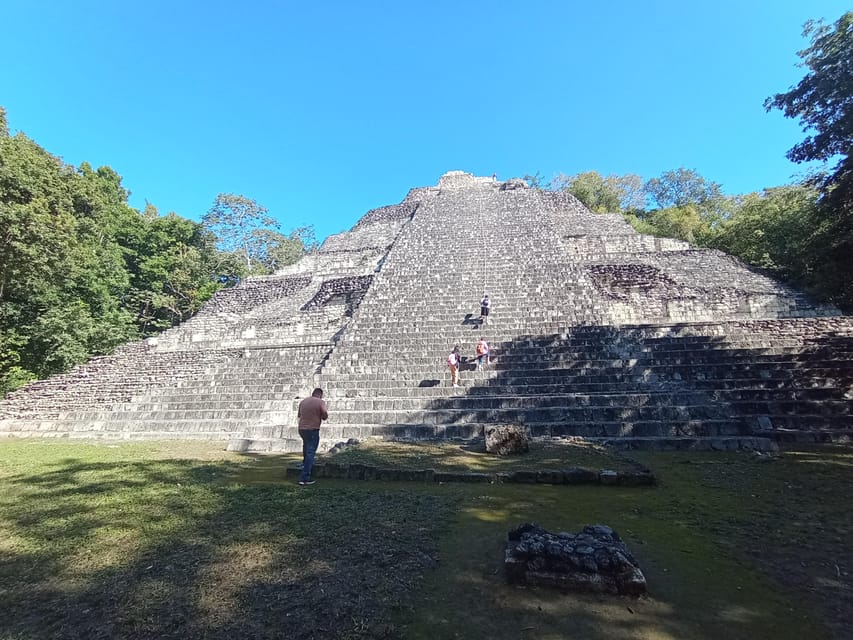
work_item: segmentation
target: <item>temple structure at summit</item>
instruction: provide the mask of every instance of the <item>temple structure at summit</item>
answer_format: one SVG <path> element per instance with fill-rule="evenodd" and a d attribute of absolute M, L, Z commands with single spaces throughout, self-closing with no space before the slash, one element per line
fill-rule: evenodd
<path fill-rule="evenodd" d="M 193 318 L 155 338 L 128 344 L 108 356 L 95 358 L 67 373 L 28 385 L 0 401 L 0 436 L 40 436 L 220 440 L 236 450 L 299 450 L 295 406 L 318 385 L 325 389 L 331 417 L 322 432 L 324 446 L 352 438 L 475 438 L 490 424 L 521 424 L 533 436 L 587 438 L 629 446 L 759 448 L 779 439 L 838 440 L 853 435 L 853 319 L 810 299 L 719 251 L 693 248 L 685 242 L 637 234 L 618 214 L 593 214 L 571 195 L 532 189 L 522 180 L 499 181 L 456 171 L 442 175 L 436 186 L 413 188 L 402 202 L 368 211 L 350 231 L 329 237 L 318 250 L 272 276 L 251 278 L 219 293 Z M 449 387 L 445 361 L 454 344 L 472 361 L 462 371 L 460 388 Z M 492 365 L 474 370 L 474 344 L 482 335 L 492 346 Z M 489 325 L 479 325 L 479 301 L 486 292 L 493 302 Z"/>

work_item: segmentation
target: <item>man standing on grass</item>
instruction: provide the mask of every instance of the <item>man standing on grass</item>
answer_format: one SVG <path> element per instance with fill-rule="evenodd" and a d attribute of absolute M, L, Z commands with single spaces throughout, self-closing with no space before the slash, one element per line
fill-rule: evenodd
<path fill-rule="evenodd" d="M 311 473 L 314 463 L 316 453 L 319 443 L 319 432 L 322 421 L 328 419 L 327 405 L 323 398 L 323 390 L 315 387 L 311 397 L 306 398 L 301 401 L 298 408 L 298 432 L 303 442 L 303 464 L 298 484 L 302 486 L 312 485 L 316 482 L 311 477 Z"/>

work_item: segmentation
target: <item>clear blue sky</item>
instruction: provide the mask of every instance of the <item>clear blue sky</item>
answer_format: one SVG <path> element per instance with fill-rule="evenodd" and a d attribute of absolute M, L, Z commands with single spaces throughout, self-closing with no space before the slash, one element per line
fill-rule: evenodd
<path fill-rule="evenodd" d="M 410 187 L 435 184 L 443 172 L 456 169 L 504 178 L 539 172 L 545 177 L 591 170 L 606 174 L 637 173 L 647 179 L 681 166 L 694 169 L 732 195 L 787 183 L 801 169 L 783 154 L 804 136 L 797 122 L 763 110 L 763 99 L 796 84 L 806 71 L 798 67 L 802 25 L 810 17 L 834 22 L 848 7 L 836 0 L 613 1 L 609 2 L 432 0 L 428 2 L 147 0 L 143 2 L 0 0 L 0 104 L 6 107 L 11 130 L 23 132 L 67 162 L 110 166 L 123 176 L 133 207 L 142 208 L 147 199 L 163 213 L 171 211 L 198 221 L 220 192 L 245 194 L 268 208 L 286 230 L 313 223 L 319 239 L 350 228 L 367 209 L 399 202 Z"/>

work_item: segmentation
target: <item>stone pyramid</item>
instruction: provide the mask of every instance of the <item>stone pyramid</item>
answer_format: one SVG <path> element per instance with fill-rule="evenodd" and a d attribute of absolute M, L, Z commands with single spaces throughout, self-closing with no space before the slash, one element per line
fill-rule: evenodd
<path fill-rule="evenodd" d="M 571 195 L 533 190 L 522 180 L 499 181 L 456 171 L 442 175 L 437 186 L 412 189 L 401 203 L 368 211 L 350 231 L 327 238 L 319 250 L 273 276 L 251 278 L 216 295 L 194 318 L 156 338 L 130 344 L 61 375 L 23 387 L 0 403 L 0 435 L 125 438 L 219 439 L 240 451 L 300 450 L 294 408 L 316 385 L 325 388 L 331 417 L 322 431 L 324 447 L 351 438 L 474 438 L 494 423 L 522 424 L 533 436 L 589 438 L 631 447 L 764 448 L 775 439 L 842 440 L 853 434 L 853 318 L 823 306 L 722 253 L 636 233 L 619 215 L 593 214 Z M 460 388 L 450 388 L 446 357 L 455 344 L 466 358 Z M 473 365 L 475 341 L 482 335 L 492 346 L 492 363 L 478 371 Z M 489 324 L 479 324 L 479 301 L 486 292 L 493 303 Z"/>

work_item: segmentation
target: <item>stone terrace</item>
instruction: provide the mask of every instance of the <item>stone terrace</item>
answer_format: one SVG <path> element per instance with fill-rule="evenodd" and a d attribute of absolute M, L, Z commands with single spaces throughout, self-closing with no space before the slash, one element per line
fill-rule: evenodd
<path fill-rule="evenodd" d="M 350 231 L 327 238 L 320 250 L 273 276 L 251 279 L 219 294 L 191 320 L 147 342 L 129 346 L 66 374 L 25 387 L 0 403 L 0 434 L 130 437 L 200 437 L 230 440 L 232 448 L 243 450 L 299 450 L 294 407 L 316 384 L 326 389 L 331 417 L 323 431 L 324 447 L 351 437 L 477 437 L 492 422 L 519 423 L 535 436 L 592 438 L 629 446 L 733 448 L 769 446 L 771 439 L 847 439 L 853 432 L 853 321 L 719 252 L 692 248 L 684 242 L 639 235 L 619 216 L 592 214 L 569 194 L 530 190 L 522 180 L 498 181 L 450 171 L 433 187 L 412 189 L 402 203 L 370 210 Z M 469 359 L 462 372 L 462 388 L 449 388 L 444 360 L 455 343 Z M 493 364 L 477 371 L 470 361 L 480 334 L 492 344 Z M 482 328 L 476 321 L 483 292 L 494 300 L 490 323 Z"/>

